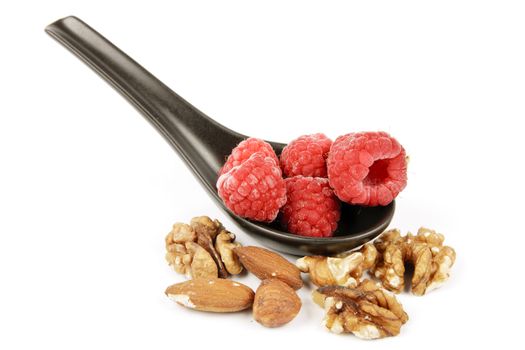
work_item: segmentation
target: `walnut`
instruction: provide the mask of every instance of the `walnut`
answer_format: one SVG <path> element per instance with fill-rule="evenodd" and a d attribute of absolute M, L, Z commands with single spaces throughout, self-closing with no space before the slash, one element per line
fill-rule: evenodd
<path fill-rule="evenodd" d="M 335 333 L 352 333 L 362 339 L 376 339 L 399 334 L 401 326 L 408 321 L 408 317 L 401 305 L 394 296 L 370 280 L 365 280 L 354 288 L 339 286 L 327 286 L 318 288 L 313 294 L 313 301 L 325 309 L 326 313 L 323 323 L 329 330 Z"/>
<path fill-rule="evenodd" d="M 191 277 L 191 271 L 190 267 L 191 259 L 191 254 L 187 252 L 185 246 L 181 244 L 175 244 L 171 246 L 166 254 L 166 260 L 168 261 L 169 265 L 173 267 L 176 272 L 187 275 L 187 276 Z"/>
<path fill-rule="evenodd" d="M 375 264 L 377 255 L 377 251 L 372 244 L 367 244 L 358 251 L 347 253 L 343 256 L 337 257 L 313 256 L 306 256 L 297 260 L 295 265 L 303 272 L 308 272 L 310 275 L 310 279 L 315 285 L 320 286 L 336 285 L 347 286 L 356 286 L 359 282 L 364 272 Z"/>
<path fill-rule="evenodd" d="M 191 260 L 190 264 L 191 270 L 191 275 L 193 279 L 200 278 L 218 278 L 218 270 L 217 266 L 209 253 L 202 247 L 198 244 L 194 242 L 186 242 L 185 246 L 187 250 L 191 253 Z"/>
<path fill-rule="evenodd" d="M 222 224 L 217 220 L 211 220 L 209 217 L 203 216 L 192 218 L 190 225 L 179 223 L 174 224 L 172 229 L 165 238 L 166 248 L 166 259 L 171 266 L 179 273 L 184 274 L 190 278 L 205 277 L 217 277 L 224 278 L 228 277 L 229 273 L 238 273 L 243 269 L 236 257 L 232 252 L 233 248 L 240 246 L 238 243 L 233 243 L 235 236 L 224 230 Z M 224 232 L 226 236 L 222 236 L 220 240 L 217 240 L 218 234 Z"/>
<path fill-rule="evenodd" d="M 229 275 L 218 252 L 215 248 L 213 239 L 209 232 L 209 231 L 202 230 L 197 233 L 197 243 L 208 252 L 211 257 L 216 265 L 218 269 L 219 277 L 222 278 L 227 278 Z M 213 237 L 216 237 L 215 233 Z"/>
<path fill-rule="evenodd" d="M 188 242 L 192 242 L 196 240 L 196 235 L 193 229 L 189 225 L 182 223 L 176 223 L 168 234 L 165 239 L 167 253 L 166 254 L 166 259 L 171 266 L 179 273 L 191 276 L 191 270 L 190 265 L 192 258 L 191 253 L 186 250 L 185 243 Z"/>
<path fill-rule="evenodd" d="M 198 217 L 191 218 L 190 225 L 194 230 L 198 234 L 208 234 L 213 241 L 223 228 L 222 224 L 217 220 L 212 220 L 206 216 L 200 216 Z"/>
<path fill-rule="evenodd" d="M 401 292 L 404 288 L 405 264 L 411 264 L 414 268 L 411 284 L 412 294 L 417 295 L 422 295 L 440 286 L 448 279 L 450 269 L 455 261 L 455 252 L 451 247 L 443 246 L 444 236 L 432 230 L 421 227 L 416 236 L 409 233 L 405 236 L 401 236 L 399 230 L 391 230 L 384 233 L 376 240 L 375 245 L 379 253 L 377 263 L 372 269 L 373 274 L 382 281 L 384 287 L 396 293 Z"/>
<path fill-rule="evenodd" d="M 226 269 L 230 274 L 234 275 L 238 274 L 242 271 L 243 267 L 239 260 L 237 256 L 232 250 L 240 246 L 240 244 L 236 242 L 232 242 L 235 240 L 235 235 L 229 231 L 223 230 L 217 236 L 215 242 L 215 248 L 219 253 L 222 261 Z"/>
<path fill-rule="evenodd" d="M 360 252 L 356 252 L 344 258 L 336 258 L 321 256 L 306 256 L 297 260 L 295 265 L 303 272 L 309 272 L 311 282 L 318 286 L 340 285 L 345 286 L 357 286 L 357 280 L 351 275 L 364 260 L 363 256 Z"/>
<path fill-rule="evenodd" d="M 195 241 L 196 237 L 196 233 L 189 225 L 182 223 L 175 223 L 172 228 L 172 229 L 166 237 L 166 246 L 175 243 L 184 243 L 190 241 Z"/>
<path fill-rule="evenodd" d="M 363 246 L 360 250 L 364 257 L 364 261 L 362 267 L 362 268 L 366 270 L 371 268 L 375 265 L 377 260 L 378 252 L 374 245 L 370 243 L 368 243 L 364 245 Z"/>

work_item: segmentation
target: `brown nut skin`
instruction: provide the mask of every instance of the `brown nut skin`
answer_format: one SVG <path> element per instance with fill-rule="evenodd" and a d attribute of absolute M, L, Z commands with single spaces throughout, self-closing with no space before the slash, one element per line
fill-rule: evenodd
<path fill-rule="evenodd" d="M 226 269 L 230 274 L 235 275 L 241 273 L 243 269 L 243 267 L 239 260 L 237 256 L 233 251 L 233 249 L 242 246 L 238 243 L 233 241 L 236 239 L 234 234 L 226 230 L 222 230 L 220 234 L 217 235 L 215 242 L 215 249 L 219 254 L 222 261 Z"/>
<path fill-rule="evenodd" d="M 204 249 L 208 252 L 210 256 L 213 260 L 218 270 L 218 277 L 223 278 L 228 278 L 229 274 L 224 265 L 222 261 L 219 253 L 216 249 L 214 245 L 212 237 L 207 233 L 197 233 L 197 243 Z"/>
<path fill-rule="evenodd" d="M 229 279 L 207 278 L 200 278 L 172 285 L 166 289 L 165 294 L 180 305 L 184 306 L 191 309 L 202 311 L 222 313 L 229 312 L 236 312 L 250 308 L 253 304 L 254 294 L 253 290 L 247 286 Z"/>
<path fill-rule="evenodd" d="M 412 294 L 421 296 L 440 286 L 449 278 L 450 270 L 456 259 L 455 251 L 451 247 L 443 246 L 444 236 L 436 231 L 421 227 L 415 236 L 410 233 L 403 237 L 398 229 L 385 231 L 374 243 L 379 253 L 377 263 L 372 269 L 374 276 L 382 281 L 383 287 L 395 293 L 403 292 L 405 285 L 404 277 L 406 263 L 413 265 L 414 269 L 411 284 Z"/>
<path fill-rule="evenodd" d="M 207 234 L 211 239 L 213 241 L 218 233 L 220 232 L 223 227 L 221 223 L 217 220 L 213 220 L 207 216 L 198 216 L 200 217 L 195 217 L 191 219 L 190 224 L 191 228 L 198 234 Z"/>
<path fill-rule="evenodd" d="M 222 225 L 218 220 L 213 220 L 206 216 L 199 216 L 192 219 L 190 225 L 183 223 L 175 223 L 165 239 L 166 249 L 166 253 L 165 257 L 168 263 L 176 272 L 184 274 L 189 278 L 212 277 L 228 278 L 230 274 L 239 274 L 242 270 L 242 266 L 231 249 L 241 245 L 235 241 L 235 235 L 225 230 Z"/>
<path fill-rule="evenodd" d="M 300 299 L 295 292 L 289 285 L 278 279 L 273 278 L 271 279 L 263 280 L 261 284 L 256 291 L 253 306 L 253 316 L 255 320 L 264 326 L 272 328 L 282 326 L 294 319 L 301 309 L 302 304 Z"/>
<path fill-rule="evenodd" d="M 237 247 L 234 250 L 242 264 L 246 269 L 262 280 L 273 278 L 278 279 L 286 283 L 295 290 L 299 289 L 303 286 L 303 282 L 301 278 L 301 272 L 296 266 L 277 253 L 271 251 L 260 247 L 250 246 L 243 247 Z"/>
<path fill-rule="evenodd" d="M 358 287 L 352 288 L 337 286 L 326 286 L 318 288 L 312 295 L 314 302 L 324 308 L 326 312 L 323 324 L 333 333 L 352 333 L 362 339 L 375 339 L 398 335 L 403 324 L 407 323 L 408 317 L 402 306 L 392 294 L 384 290 L 380 285 L 369 280 L 364 280 Z"/>

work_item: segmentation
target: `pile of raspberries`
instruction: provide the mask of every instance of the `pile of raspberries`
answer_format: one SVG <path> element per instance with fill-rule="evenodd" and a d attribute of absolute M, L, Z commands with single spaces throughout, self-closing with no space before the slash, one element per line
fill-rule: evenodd
<path fill-rule="evenodd" d="M 301 136 L 284 147 L 279 159 L 270 144 L 258 138 L 249 138 L 241 142 L 234 148 L 219 172 L 217 187 L 219 195 L 230 210 L 237 215 L 252 220 L 264 222 L 273 222 L 280 213 L 280 221 L 284 229 L 291 233 L 313 237 L 331 237 L 336 229 L 341 213 L 341 201 L 354 205 L 369 206 L 386 206 L 405 188 L 407 181 L 407 159 L 405 151 L 398 141 L 385 132 L 358 132 L 340 136 L 333 142 L 322 133 Z"/>

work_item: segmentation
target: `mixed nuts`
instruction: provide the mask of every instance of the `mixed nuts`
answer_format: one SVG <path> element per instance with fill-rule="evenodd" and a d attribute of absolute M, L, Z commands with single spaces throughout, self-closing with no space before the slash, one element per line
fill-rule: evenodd
<path fill-rule="evenodd" d="M 184 307 L 201 311 L 225 313 L 252 309 L 253 318 L 264 327 L 280 327 L 293 320 L 300 311 L 302 303 L 296 291 L 303 286 L 301 272 L 308 274 L 311 282 L 318 287 L 312 294 L 313 301 L 325 309 L 323 325 L 333 333 L 352 333 L 360 338 L 374 339 L 398 335 L 401 328 L 408 320 L 408 315 L 392 292 L 399 293 L 405 288 L 405 263 L 415 266 L 410 288 L 413 294 L 422 295 L 444 283 L 455 260 L 455 252 L 451 247 L 443 246 L 444 236 L 428 228 L 420 228 L 417 235 L 408 234 L 402 237 L 398 229 L 385 232 L 372 243 L 367 243 L 358 250 L 333 257 L 319 256 L 306 256 L 297 260 L 295 265 L 277 253 L 261 247 L 249 246 L 244 247 L 235 241 L 235 235 L 225 229 L 219 221 L 202 216 L 191 219 L 190 224 L 176 223 L 166 237 L 166 260 L 178 272 L 192 279 L 168 287 L 165 292 L 168 297 Z M 226 277 L 240 273 L 244 268 L 262 281 L 255 292 L 249 287 Z M 367 273 L 380 281 L 375 282 L 365 277 Z"/>

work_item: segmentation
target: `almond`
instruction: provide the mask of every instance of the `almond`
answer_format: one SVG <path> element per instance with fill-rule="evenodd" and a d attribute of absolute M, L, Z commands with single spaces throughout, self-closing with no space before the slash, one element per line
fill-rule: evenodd
<path fill-rule="evenodd" d="M 279 327 L 291 321 L 299 312 L 302 304 L 300 299 L 292 288 L 287 284 L 277 279 L 268 279 L 263 281 L 256 291 L 253 307 L 253 316 L 255 320 L 264 326 L 269 327 Z"/>
<path fill-rule="evenodd" d="M 252 246 L 234 248 L 234 250 L 242 264 L 246 269 L 262 280 L 273 278 L 276 278 L 286 283 L 293 288 L 297 290 L 303 286 L 303 282 L 301 278 L 300 270 L 293 264 L 280 255 L 276 253 L 263 248 Z"/>
<path fill-rule="evenodd" d="M 246 309 L 252 306 L 254 297 L 254 293 L 252 289 L 240 283 L 231 280 L 214 278 L 200 278 L 172 285 L 166 289 L 166 295 L 179 304 L 188 308 L 202 311 L 217 312 L 234 312 Z"/>

